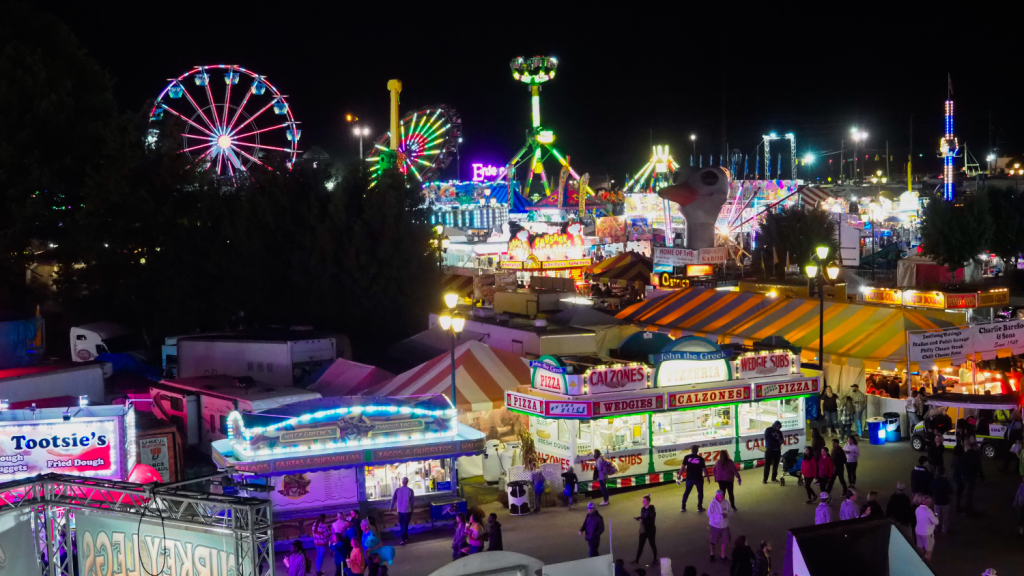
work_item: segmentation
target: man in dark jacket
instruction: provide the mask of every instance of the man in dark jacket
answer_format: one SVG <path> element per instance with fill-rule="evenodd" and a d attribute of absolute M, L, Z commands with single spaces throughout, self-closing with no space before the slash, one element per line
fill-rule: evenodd
<path fill-rule="evenodd" d="M 931 484 L 931 490 L 933 502 L 933 509 L 939 520 L 939 525 L 943 533 L 947 533 L 950 514 L 950 505 L 952 493 L 952 487 L 945 475 L 945 470 L 943 466 L 936 469 L 936 475 Z"/>
<path fill-rule="evenodd" d="M 885 512 L 886 516 L 890 517 L 896 524 L 898 529 L 909 539 L 911 535 L 911 526 L 915 514 L 910 497 L 905 492 L 905 485 L 901 482 L 897 482 L 896 491 L 890 498 L 887 504 Z"/>
<path fill-rule="evenodd" d="M 780 421 L 775 421 L 772 426 L 766 429 L 764 434 L 765 438 L 765 459 L 763 483 L 767 484 L 769 476 L 769 469 L 771 469 L 771 481 L 776 483 L 779 462 L 781 457 L 781 450 L 784 440 L 784 436 L 781 431 L 782 425 Z"/>
<path fill-rule="evenodd" d="M 499 551 L 503 550 L 502 534 L 501 529 L 501 524 L 498 522 L 496 513 L 491 513 L 488 518 L 489 529 L 488 532 L 488 551 Z"/>
<path fill-rule="evenodd" d="M 927 466 L 928 460 L 927 456 L 920 456 L 919 463 L 912 471 L 911 476 L 911 491 L 915 494 L 923 494 L 930 495 L 931 491 L 931 482 L 933 475 Z"/>
<path fill-rule="evenodd" d="M 971 442 L 967 446 L 962 461 L 960 473 L 961 479 L 965 486 L 964 495 L 964 511 L 969 514 L 973 512 L 973 495 L 975 485 L 978 479 L 984 481 L 984 476 L 981 463 L 980 453 L 975 443 Z M 957 510 L 959 511 L 961 507 L 960 497 L 958 493 L 957 502 Z"/>
<path fill-rule="evenodd" d="M 848 488 L 845 478 L 845 473 L 846 455 L 838 439 L 832 439 L 831 457 L 833 465 L 833 474 L 825 491 L 830 493 L 836 480 L 838 478 L 845 494 Z"/>
<path fill-rule="evenodd" d="M 579 532 L 580 535 L 583 535 L 589 546 L 589 557 L 595 557 L 599 555 L 598 551 L 601 537 L 605 529 L 603 517 L 597 511 L 592 501 L 587 505 L 588 513 Z"/>

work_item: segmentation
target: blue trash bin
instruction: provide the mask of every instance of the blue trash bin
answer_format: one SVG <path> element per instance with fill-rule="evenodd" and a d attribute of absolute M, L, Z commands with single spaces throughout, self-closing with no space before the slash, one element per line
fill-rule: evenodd
<path fill-rule="evenodd" d="M 886 442 L 886 437 L 887 433 L 886 428 L 886 419 L 881 417 L 873 417 L 867 419 L 869 441 L 871 445 L 884 445 Z"/>

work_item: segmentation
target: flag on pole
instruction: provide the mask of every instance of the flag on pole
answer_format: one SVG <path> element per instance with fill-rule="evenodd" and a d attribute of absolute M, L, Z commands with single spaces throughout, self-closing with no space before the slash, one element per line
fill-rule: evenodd
<path fill-rule="evenodd" d="M 789 254 L 787 250 L 786 254 L 785 273 L 788 274 L 788 271 L 790 267 Z"/>
<path fill-rule="evenodd" d="M 764 263 L 764 252 L 762 249 L 760 252 L 760 256 L 762 267 L 762 272 L 766 274 L 766 269 Z"/>

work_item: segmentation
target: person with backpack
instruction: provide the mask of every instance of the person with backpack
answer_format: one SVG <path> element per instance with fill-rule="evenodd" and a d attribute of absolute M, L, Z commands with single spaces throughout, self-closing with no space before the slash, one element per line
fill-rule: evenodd
<path fill-rule="evenodd" d="M 573 466 L 569 466 L 568 470 L 561 474 L 565 486 L 564 493 L 568 500 L 568 509 L 570 512 L 573 508 L 573 500 L 576 493 L 578 482 L 578 478 L 574 471 Z"/>
<path fill-rule="evenodd" d="M 683 462 L 676 481 L 679 485 L 679 477 L 685 477 L 686 487 L 682 499 L 681 508 L 681 512 L 686 512 L 686 504 L 689 495 L 692 489 L 696 488 L 697 492 L 698 506 L 698 512 L 703 512 L 703 485 L 705 478 L 710 485 L 711 479 L 704 458 L 698 454 L 699 446 L 695 445 L 691 447 L 691 453 L 683 458 Z"/>
<path fill-rule="evenodd" d="M 608 478 L 618 472 L 617 468 L 610 462 L 603 457 L 600 450 L 594 449 L 594 455 L 595 465 L 594 478 L 599 484 L 599 488 L 603 498 L 603 502 L 598 505 L 605 506 L 609 505 L 609 491 L 606 485 Z"/>
<path fill-rule="evenodd" d="M 301 540 L 296 539 L 292 543 L 292 547 L 289 553 L 284 559 L 284 563 L 288 571 L 288 576 L 303 576 L 308 573 L 311 563 L 309 559 L 305 554 Z"/>

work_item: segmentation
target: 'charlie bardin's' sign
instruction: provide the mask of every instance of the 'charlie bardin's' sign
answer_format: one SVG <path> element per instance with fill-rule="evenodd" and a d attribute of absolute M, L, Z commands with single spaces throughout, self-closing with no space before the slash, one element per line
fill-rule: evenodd
<path fill-rule="evenodd" d="M 661 354 L 652 355 L 652 361 L 657 364 L 654 385 L 659 388 L 681 386 L 723 381 L 731 379 L 730 368 L 727 360 L 731 355 L 731 351 L 719 348 L 716 343 L 704 338 L 691 336 L 676 340 L 663 350 Z"/>
<path fill-rule="evenodd" d="M 734 369 L 733 373 L 735 378 L 759 378 L 793 374 L 799 372 L 799 361 L 795 355 L 786 350 L 767 351 L 741 355 L 734 362 Z"/>

